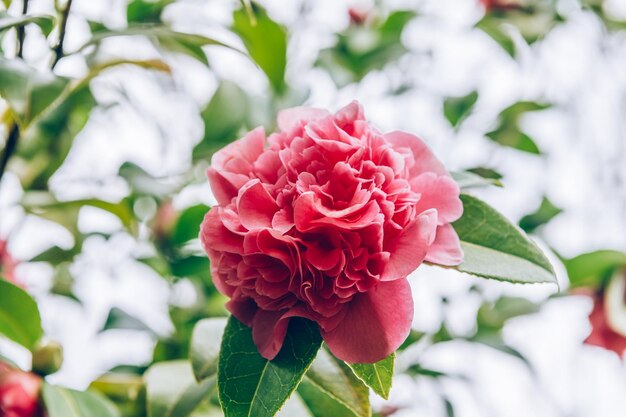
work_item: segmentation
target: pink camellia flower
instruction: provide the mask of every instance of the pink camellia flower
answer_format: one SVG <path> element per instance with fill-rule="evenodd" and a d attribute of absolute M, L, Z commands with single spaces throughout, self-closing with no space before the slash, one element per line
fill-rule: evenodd
<path fill-rule="evenodd" d="M 17 264 L 16 262 L 9 252 L 7 242 L 4 240 L 0 239 L 0 276 L 11 282 L 16 283 L 16 280 L 14 271 Z"/>
<path fill-rule="evenodd" d="M 413 317 L 413 303 L 407 276 L 424 261 L 445 265 L 456 265 L 462 261 L 460 242 L 450 223 L 461 216 L 462 210 L 458 187 L 443 166 L 419 138 L 400 131 L 383 134 L 368 123 L 359 104 L 354 102 L 332 115 L 323 109 L 295 108 L 282 111 L 278 117 L 279 131 L 267 137 L 260 127 L 215 154 L 207 174 L 218 204 L 208 212 L 203 222 L 200 237 L 211 262 L 214 282 L 218 290 L 230 298 L 227 307 L 236 318 L 252 328 L 253 339 L 263 357 L 273 359 L 282 346 L 290 317 L 303 317 L 316 322 L 327 345 L 338 358 L 353 363 L 370 363 L 383 359 L 398 348 L 408 335 Z"/>
<path fill-rule="evenodd" d="M 5 417 L 37 417 L 41 416 L 41 408 L 39 404 L 39 396 L 41 385 L 41 378 L 33 374 L 14 369 L 5 364 L 0 363 L 0 416 Z"/>

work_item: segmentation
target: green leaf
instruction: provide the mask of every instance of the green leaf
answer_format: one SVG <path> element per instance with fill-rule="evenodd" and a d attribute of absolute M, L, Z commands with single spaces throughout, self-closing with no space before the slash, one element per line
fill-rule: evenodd
<path fill-rule="evenodd" d="M 99 377 L 89 385 L 89 389 L 100 393 L 112 401 L 120 411 L 123 417 L 131 417 L 146 416 L 147 412 L 145 406 L 146 401 L 145 396 L 144 382 L 142 376 L 128 372 L 110 372 Z"/>
<path fill-rule="evenodd" d="M 232 30 L 239 35 L 247 49 L 250 56 L 267 76 L 274 91 L 281 94 L 285 88 L 285 72 L 287 61 L 287 31 L 285 27 L 275 22 L 269 17 L 264 9 L 253 3 L 255 21 L 250 19 L 247 11 L 243 8 L 234 11 Z"/>
<path fill-rule="evenodd" d="M 4 98 L 14 112 L 19 123 L 24 127 L 34 118 L 46 108 L 52 104 L 69 83 L 68 79 L 57 77 L 51 73 L 38 71 L 19 59 L 8 60 L 0 57 L 0 97 Z"/>
<path fill-rule="evenodd" d="M 521 218 L 519 222 L 519 226 L 528 233 L 531 233 L 539 227 L 546 224 L 563 211 L 560 208 L 555 206 L 547 197 L 543 197 L 541 204 L 534 212 Z"/>
<path fill-rule="evenodd" d="M 275 415 L 296 388 L 315 357 L 321 345 L 321 338 L 316 324 L 299 318 L 292 318 L 281 350 L 273 360 L 269 361 L 260 356 L 253 342 L 251 329 L 244 325 L 232 316 L 226 327 L 221 346 L 218 369 L 218 384 L 220 401 L 226 417 L 270 417 Z"/>
<path fill-rule="evenodd" d="M 15 16 L 10 16 L 3 12 L 0 12 L 0 32 L 1 32 L 10 28 L 24 26 L 28 24 L 33 23 L 40 27 L 44 35 L 48 36 L 54 27 L 54 17 L 49 15 L 35 15 L 33 14 L 14 17 Z"/>
<path fill-rule="evenodd" d="M 198 384 L 194 378 L 190 363 L 186 361 L 171 361 L 158 363 L 151 366 L 145 375 L 148 410 L 148 417 L 182 417 L 189 416 L 202 402 L 208 398 L 209 394 L 215 387 L 216 378 L 209 378 Z"/>
<path fill-rule="evenodd" d="M 151 328 L 141 320 L 122 309 L 117 307 L 111 308 L 101 331 L 116 329 L 123 329 L 153 332 Z"/>
<path fill-rule="evenodd" d="M 477 175 L 483 178 L 488 179 L 495 180 L 499 180 L 503 179 L 503 175 L 493 169 L 484 167 L 473 167 L 475 168 L 466 169 L 466 171 Z"/>
<path fill-rule="evenodd" d="M 110 401 L 98 393 L 92 392 L 82 392 L 55 386 L 44 383 L 42 389 L 42 393 L 43 401 L 48 417 L 120 417 L 120 413 Z"/>
<path fill-rule="evenodd" d="M 249 102 L 247 94 L 236 84 L 230 81 L 223 80 L 214 94 L 207 106 L 201 114 L 205 127 L 205 132 L 202 141 L 194 148 L 193 153 L 194 160 L 207 158 L 216 150 L 222 147 L 234 139 L 241 128 L 245 126 L 249 111 Z"/>
<path fill-rule="evenodd" d="M 487 15 L 476 24 L 476 28 L 480 29 L 493 39 L 510 57 L 515 57 L 516 53 L 516 49 L 515 44 L 511 36 L 502 28 L 502 24 L 488 15 Z"/>
<path fill-rule="evenodd" d="M 494 185 L 502 188 L 502 183 L 498 180 L 495 179 L 485 178 L 474 173 L 466 171 L 457 171 L 455 172 L 450 172 L 453 178 L 457 183 L 462 190 L 464 190 L 472 188 L 490 186 Z"/>
<path fill-rule="evenodd" d="M 170 242 L 175 245 L 179 245 L 189 241 L 190 240 L 198 238 L 200 230 L 200 226 L 205 216 L 210 209 L 211 208 L 203 204 L 199 204 L 185 209 L 177 220 L 173 230 Z"/>
<path fill-rule="evenodd" d="M 549 105 L 542 104 L 534 102 L 522 101 L 514 104 L 505 109 L 500 113 L 497 127 L 492 131 L 487 133 L 486 136 L 493 141 L 503 146 L 510 147 L 515 149 L 533 154 L 541 154 L 540 150 L 533 140 L 526 134 L 520 130 L 520 119 L 525 113 L 547 109 Z"/>
<path fill-rule="evenodd" d="M 77 223 L 78 213 L 81 208 L 87 206 L 95 207 L 108 212 L 116 216 L 127 229 L 134 233 L 136 227 L 136 223 L 131 209 L 127 200 L 123 200 L 117 203 L 114 203 L 96 199 L 87 199 L 67 201 L 58 201 L 49 193 L 36 191 L 32 191 L 25 194 L 22 200 L 22 204 L 27 212 L 58 223 L 65 227 L 75 235 L 78 235 Z"/>
<path fill-rule="evenodd" d="M 161 15 L 165 7 L 173 2 L 175 0 L 131 0 L 127 7 L 127 23 L 157 23 L 161 22 Z"/>
<path fill-rule="evenodd" d="M 177 191 L 179 187 L 177 184 L 167 183 L 153 176 L 139 166 L 131 162 L 125 162 L 119 167 L 118 175 L 126 181 L 135 195 L 142 195 L 153 196 L 159 198 L 165 198 L 171 195 Z"/>
<path fill-rule="evenodd" d="M 393 353 L 386 358 L 378 362 L 370 364 L 351 364 L 349 365 L 360 379 L 376 393 L 385 399 L 388 399 L 392 384 L 393 375 L 394 371 L 395 353 Z"/>
<path fill-rule="evenodd" d="M 588 287 L 596 289 L 603 285 L 613 274 L 616 270 L 626 268 L 626 253 L 612 250 L 601 250 L 579 255 L 571 259 L 564 259 L 563 262 L 565 266 L 570 280 L 570 284 L 572 288 L 583 287 Z"/>
<path fill-rule="evenodd" d="M 339 87 L 344 86 L 352 82 L 358 82 L 372 71 L 381 69 L 391 62 L 396 60 L 406 53 L 406 49 L 402 43 L 401 36 L 406 25 L 415 15 L 414 11 L 400 10 L 391 13 L 384 21 L 375 20 L 367 25 L 351 25 L 342 33 L 338 34 L 336 44 L 330 48 L 321 51 L 316 64 L 326 69 Z"/>
<path fill-rule="evenodd" d="M 30 295 L 20 288 L 7 281 L 0 278 L 0 334 L 30 350 L 33 350 L 43 333 L 39 311 L 35 301 Z"/>
<path fill-rule="evenodd" d="M 538 155 L 542 153 L 535 142 L 526 134 L 520 131 L 516 128 L 507 127 L 487 133 L 486 136 L 493 141 L 503 146 L 512 148 L 529 153 Z"/>
<path fill-rule="evenodd" d="M 195 326 L 192 335 L 190 349 L 190 357 L 195 377 L 199 381 L 213 376 L 217 373 L 217 369 L 219 357 L 220 346 L 225 327 L 227 322 L 227 318 L 210 318 L 199 321 Z"/>
<path fill-rule="evenodd" d="M 33 124 L 23 135 L 23 139 L 19 151 L 19 156 L 26 160 L 31 171 L 28 175 L 29 179 L 25 181 L 25 176 L 21 175 L 22 183 L 33 189 L 45 190 L 49 179 L 63 163 L 69 153 L 75 137 L 83 129 L 89 118 L 92 110 L 97 104 L 87 83 L 80 83 L 67 86 L 62 92 L 48 89 L 50 95 L 59 94 L 54 97 L 54 101 L 37 113 L 37 118 L 32 120 Z M 49 93 L 44 90 L 35 90 L 32 97 L 33 103 L 45 103 L 48 99 L 43 100 L 39 97 Z M 46 159 L 37 159 L 42 157 Z"/>
<path fill-rule="evenodd" d="M 101 42 L 107 38 L 125 36 L 142 36 L 146 37 L 159 46 L 168 51 L 189 55 L 203 63 L 208 65 L 208 61 L 202 47 L 214 45 L 226 47 L 235 50 L 234 48 L 215 39 L 200 35 L 180 32 L 175 31 L 166 26 L 159 25 L 157 26 L 148 24 L 144 25 L 138 24 L 134 24 L 125 29 L 115 30 L 110 30 L 106 29 L 95 32 L 90 40 L 79 49 L 79 52 L 90 46 Z"/>
<path fill-rule="evenodd" d="M 474 106 L 478 98 L 478 92 L 473 91 L 466 96 L 458 97 L 449 97 L 445 99 L 443 104 L 444 114 L 453 127 L 457 127 L 461 121 L 465 119 Z"/>
<path fill-rule="evenodd" d="M 172 275 L 179 277 L 187 277 L 200 276 L 210 274 L 210 262 L 206 256 L 189 256 L 181 258 L 170 260 L 170 267 Z"/>
<path fill-rule="evenodd" d="M 369 417 L 371 413 L 369 398 L 369 389 L 354 373 L 346 364 L 335 358 L 325 350 L 321 349 L 298 388 L 297 392 L 314 417 L 334 416 L 339 417 Z"/>
<path fill-rule="evenodd" d="M 454 267 L 460 271 L 486 278 L 519 283 L 557 283 L 553 269 L 549 261 L 538 247 L 518 228 L 509 222 L 504 216 L 482 201 L 470 195 L 462 194 L 461 199 L 464 206 L 464 212 L 461 218 L 452 224 L 459 236 L 464 254 L 464 260 L 462 264 Z"/>

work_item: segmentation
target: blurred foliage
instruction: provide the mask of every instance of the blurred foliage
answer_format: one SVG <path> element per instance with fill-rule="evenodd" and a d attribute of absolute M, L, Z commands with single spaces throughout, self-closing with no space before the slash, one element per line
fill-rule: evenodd
<path fill-rule="evenodd" d="M 538 208 L 533 212 L 521 218 L 518 225 L 526 232 L 531 233 L 541 226 L 547 223 L 563 211 L 554 205 L 548 198 L 544 196 Z"/>
<path fill-rule="evenodd" d="M 85 207 L 101 209 L 120 221 L 120 229 L 148 248 L 137 259 L 173 287 L 182 283 L 192 288 L 194 302 L 168 305 L 173 332 L 161 335 L 139 318 L 117 306 L 109 311 L 101 331 L 120 329 L 148 333 L 156 343 L 151 362 L 138 367 L 117 366 L 91 383 L 89 390 L 81 392 L 46 384 L 42 395 L 50 417 L 81 416 L 97 417 L 190 416 L 201 417 L 222 416 L 217 395 L 218 352 L 226 318 L 225 300 L 212 283 L 209 263 L 198 242 L 198 229 L 209 207 L 201 203 L 182 208 L 174 204 L 175 197 L 200 181 L 197 171 L 203 171 L 212 154 L 253 126 L 263 123 L 270 127 L 277 109 L 303 103 L 309 92 L 298 90 L 290 83 L 288 52 L 290 28 L 274 20 L 260 4 L 245 0 L 233 12 L 231 25 L 222 29 L 241 41 L 246 51 L 240 51 L 216 38 L 180 31 L 162 19 L 166 12 L 177 0 L 128 0 L 125 27 L 109 27 L 101 21 L 86 21 L 92 33 L 76 51 L 61 51 L 61 57 L 83 58 L 87 74 L 78 78 L 59 76 L 56 70 L 0 50 L 0 96 L 7 107 L 0 116 L 8 140 L 0 140 L 0 155 L 24 188 L 21 204 L 26 213 L 61 225 L 74 237 L 71 247 L 51 246 L 27 261 L 47 263 L 54 270 L 50 292 L 81 303 L 74 291 L 73 264 L 82 252 L 83 243 L 94 234 L 109 240 L 111 233 L 81 231 L 77 220 Z M 129 160 L 121 164 L 117 175 L 128 184 L 129 193 L 117 202 L 91 198 L 60 200 L 49 188 L 50 179 L 63 165 L 75 141 L 96 110 L 105 108 L 93 95 L 90 84 L 109 69 L 127 65 L 170 79 L 169 54 L 182 55 L 198 61 L 211 71 L 205 48 L 227 48 L 246 55 L 268 79 L 268 90 L 262 98 L 253 95 L 231 80 L 221 79 L 208 103 L 198 113 L 205 126 L 202 138 L 193 149 L 188 172 L 162 179 Z M 326 349 L 321 349 L 312 364 L 288 368 L 288 383 L 269 392 L 276 407 L 294 390 L 311 417 L 372 415 L 368 389 L 387 398 L 396 363 L 411 362 L 395 371 L 439 385 L 445 378 L 471 383 L 468 377 L 425 367 L 414 354 L 433 345 L 458 341 L 481 344 L 530 364 L 522 354 L 504 340 L 502 333 L 510 320 L 540 311 L 542 303 L 507 296 L 491 299 L 475 288 L 472 292 L 482 300 L 470 334 L 454 334 L 444 320 L 433 335 L 413 330 L 394 358 L 369 365 L 349 366 L 333 357 Z M 339 89 L 362 80 L 369 74 L 392 65 L 409 52 L 401 40 L 404 30 L 418 12 L 411 10 L 387 10 L 377 7 L 367 11 L 349 10 L 350 23 L 316 59 L 315 65 L 328 73 Z M 482 243 L 466 251 L 471 259 L 459 269 L 503 279 L 502 270 L 515 270 L 514 260 L 544 270 L 537 277 L 548 273 L 543 258 L 538 258 L 536 246 L 503 219 L 477 231 L 473 227 L 480 219 L 495 216 L 483 202 L 465 195 L 469 215 L 455 225 L 466 245 L 483 235 Z M 515 58 L 521 49 L 540 41 L 556 26 L 564 21 L 553 0 L 482 1 L 486 12 L 476 25 Z M 0 279 L 0 334 L 34 352 L 43 336 L 37 303 L 24 289 Z M 626 266 L 625 253 L 603 250 L 563 260 L 573 288 L 603 289 L 614 272 Z M 535 141 L 524 132 L 521 122 L 526 114 L 546 109 L 550 106 L 533 101 L 520 101 L 502 110 L 486 137 L 499 145 L 532 154 L 542 153 Z M 0 42 L 4 36 L 24 27 L 35 28 L 48 42 L 52 56 L 64 16 L 37 14 L 14 15 L 4 10 L 0 12 Z M 101 54 L 101 45 L 114 37 L 136 37 L 150 40 L 162 57 L 153 60 L 111 59 Z M 456 133 L 465 128 L 480 99 L 480 88 L 463 96 L 442 98 L 442 114 Z M 502 175 L 490 167 L 472 167 L 452 174 L 463 191 L 493 185 L 502 186 Z M 537 209 L 520 220 L 520 228 L 534 233 L 562 211 L 545 197 Z M 625 23 L 608 14 L 601 0 L 584 0 L 582 6 L 596 14 L 609 30 L 625 29 Z M 492 270 L 473 269 L 472 261 L 495 251 L 500 258 Z M 257 356 L 248 334 L 238 335 L 238 347 L 249 349 L 262 366 L 275 366 Z M 442 389 L 439 396 L 446 415 L 454 415 L 453 404 Z M 375 416 L 388 416 L 399 410 L 387 407 L 372 411 Z M 511 239 L 521 242 L 513 252 L 508 245 Z M 220 389 L 239 390 L 242 386 L 234 384 Z M 11 1 L 2 0 L 6 9 Z M 301 385 L 292 383 L 302 377 Z"/>
<path fill-rule="evenodd" d="M 485 134 L 488 138 L 502 146 L 509 147 L 532 154 L 541 154 L 540 150 L 532 138 L 521 130 L 520 119 L 527 113 L 548 109 L 548 105 L 532 102 L 518 102 L 508 107 L 501 112 L 498 118 L 498 122 L 495 129 Z"/>
<path fill-rule="evenodd" d="M 407 51 L 400 40 L 404 27 L 415 15 L 414 11 L 403 10 L 390 13 L 385 19 L 381 19 L 377 16 L 373 16 L 364 21 L 352 22 L 344 32 L 337 34 L 337 40 L 335 45 L 320 52 L 317 65 L 327 70 L 337 85 L 341 87 L 353 82 L 358 82 L 372 71 L 381 69 L 386 65 L 402 56 Z"/>

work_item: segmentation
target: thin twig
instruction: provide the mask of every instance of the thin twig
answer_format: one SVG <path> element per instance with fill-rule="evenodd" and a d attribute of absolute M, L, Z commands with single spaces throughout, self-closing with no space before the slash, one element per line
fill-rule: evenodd
<path fill-rule="evenodd" d="M 59 39 L 57 44 L 54 49 L 54 59 L 51 65 L 51 69 L 54 69 L 57 64 L 62 57 L 63 59 L 64 53 L 63 49 L 64 47 L 64 40 L 65 40 L 67 24 L 72 4 L 72 0 L 68 0 L 65 8 L 62 13 L 59 31 Z"/>
<path fill-rule="evenodd" d="M 20 132 L 18 124 L 14 122 L 9 133 L 4 151 L 0 160 L 0 182 L 2 178 L 9 160 L 15 150 L 17 146 Z"/>
<path fill-rule="evenodd" d="M 16 30 L 17 30 L 17 52 L 16 54 L 18 58 L 22 58 L 24 49 L 25 31 L 25 25 L 19 25 Z M 29 0 L 23 0 L 22 15 L 26 15 L 28 11 L 28 6 Z"/>

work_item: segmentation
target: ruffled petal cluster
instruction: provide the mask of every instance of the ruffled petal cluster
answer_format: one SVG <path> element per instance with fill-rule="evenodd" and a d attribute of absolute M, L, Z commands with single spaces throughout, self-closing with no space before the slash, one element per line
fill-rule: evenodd
<path fill-rule="evenodd" d="M 281 348 L 291 317 L 303 317 L 317 322 L 326 344 L 338 358 L 354 363 L 376 362 L 395 351 L 408 334 L 413 316 L 413 303 L 407 276 L 425 261 L 443 265 L 457 265 L 463 260 L 459 240 L 451 224 L 463 214 L 458 186 L 424 143 L 416 136 L 399 131 L 383 134 L 367 122 L 360 104 L 353 102 L 335 114 L 320 109 L 296 108 L 280 112 L 278 119 L 279 131 L 267 137 L 262 128 L 257 128 L 214 155 L 207 174 L 218 205 L 210 210 L 202 225 L 201 240 L 211 262 L 213 279 L 218 290 L 230 298 L 227 307 L 239 320 L 251 327 L 255 343 L 263 356 L 271 360 Z"/>

